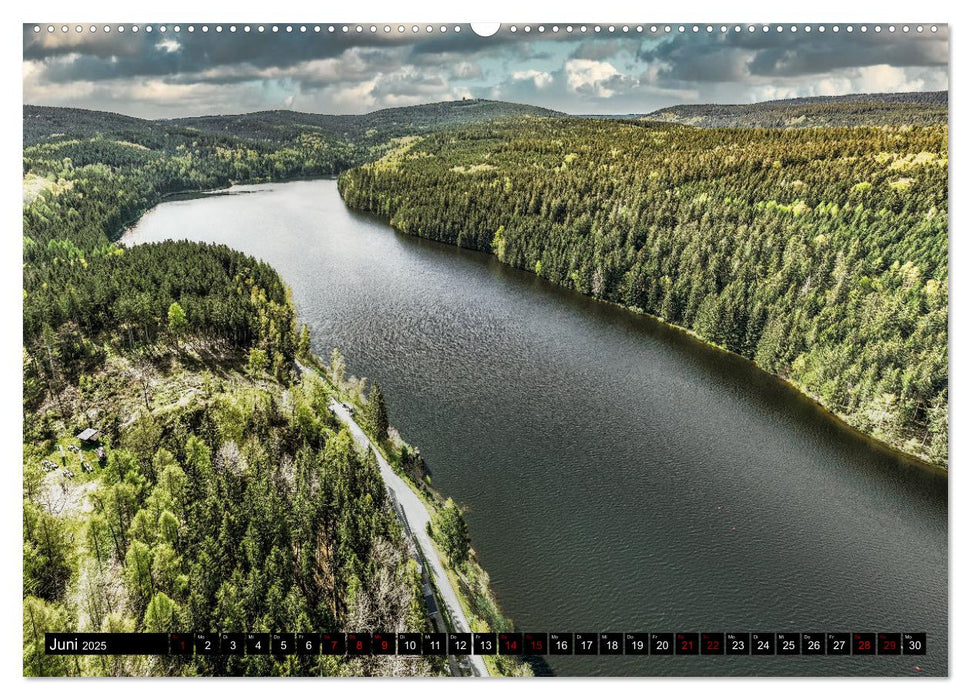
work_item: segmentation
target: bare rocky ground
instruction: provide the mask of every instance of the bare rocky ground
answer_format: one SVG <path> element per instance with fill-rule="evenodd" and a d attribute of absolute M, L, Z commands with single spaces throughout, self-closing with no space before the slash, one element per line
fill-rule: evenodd
<path fill-rule="evenodd" d="M 100 480 L 96 479 L 84 482 L 80 482 L 66 477 L 62 471 L 59 469 L 48 474 L 44 477 L 42 494 L 38 500 L 46 507 L 51 514 L 66 518 L 72 518 L 91 511 L 93 506 L 88 496 L 100 486 Z"/>

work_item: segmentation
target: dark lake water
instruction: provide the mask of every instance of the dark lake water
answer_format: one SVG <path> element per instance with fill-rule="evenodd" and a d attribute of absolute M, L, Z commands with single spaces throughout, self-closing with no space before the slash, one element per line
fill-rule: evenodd
<path fill-rule="evenodd" d="M 393 423 L 427 458 L 435 486 L 467 507 L 473 541 L 505 612 L 523 631 L 927 631 L 927 657 L 547 657 L 555 674 L 612 675 L 862 675 L 947 673 L 947 481 L 941 475 L 928 472 L 848 431 L 789 388 L 736 357 L 718 352 L 647 318 L 565 291 L 482 255 L 399 234 L 374 219 L 348 211 L 330 180 L 233 188 L 241 194 L 168 202 L 152 210 L 124 239 L 129 244 L 173 238 L 224 243 L 272 263 L 290 285 L 302 320 L 310 324 L 316 352 L 326 357 L 335 345 L 347 356 L 350 372 L 381 380 Z"/>

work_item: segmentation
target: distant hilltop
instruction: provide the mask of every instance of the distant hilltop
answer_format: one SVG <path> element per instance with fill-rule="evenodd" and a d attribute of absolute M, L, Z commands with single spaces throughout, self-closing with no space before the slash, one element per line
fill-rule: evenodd
<path fill-rule="evenodd" d="M 948 91 L 927 92 L 857 94 L 837 96 L 796 98 L 747 104 L 713 104 L 679 105 L 655 111 L 640 118 L 710 128 L 788 128 L 834 126 L 895 125 L 907 124 L 914 125 L 946 124 L 948 117 Z"/>
<path fill-rule="evenodd" d="M 23 110 L 24 146 L 52 139 L 86 138 L 95 136 L 139 142 L 154 137 L 162 139 L 174 130 L 203 132 L 277 144 L 288 142 L 305 134 L 317 134 L 326 140 L 365 147 L 386 142 L 391 138 L 423 134 L 449 127 L 466 126 L 512 117 L 568 117 L 567 113 L 531 105 L 481 99 L 465 99 L 404 107 L 387 108 L 360 115 L 315 114 L 286 110 L 149 120 L 108 112 L 73 108 L 24 105 Z M 787 128 L 820 126 L 919 125 L 948 123 L 948 92 L 885 93 L 787 99 L 748 104 L 715 104 L 677 105 L 646 114 L 610 115 L 587 115 L 587 118 L 655 120 L 700 127 Z"/>
<path fill-rule="evenodd" d="M 337 115 L 305 113 L 287 110 L 264 111 L 242 114 L 202 116 L 169 119 L 147 120 L 119 114 L 72 108 L 25 105 L 23 109 L 24 144 L 28 145 L 54 137 L 83 138 L 99 134 L 108 138 L 128 139 L 134 135 L 154 132 L 161 134 L 175 127 L 229 135 L 254 140 L 280 142 L 299 137 L 300 134 L 313 133 L 340 141 L 364 142 L 381 141 L 400 136 L 420 134 L 451 126 L 463 126 L 516 116 L 561 117 L 566 113 L 530 105 L 480 99 L 467 99 L 403 107 L 383 109 L 360 115 Z"/>

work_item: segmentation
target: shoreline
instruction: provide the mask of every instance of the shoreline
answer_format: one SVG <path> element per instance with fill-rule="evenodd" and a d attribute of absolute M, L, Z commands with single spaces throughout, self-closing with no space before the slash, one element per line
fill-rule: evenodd
<path fill-rule="evenodd" d="M 469 632 L 501 632 L 515 630 L 513 622 L 503 611 L 488 574 L 478 557 L 475 548 L 471 546 L 464 572 L 450 564 L 442 552 L 439 544 L 431 539 L 431 547 L 437 555 L 441 567 L 458 603 L 459 613 L 466 617 L 470 628 Z M 417 482 L 401 466 L 399 454 L 393 452 L 394 445 L 376 443 L 356 421 L 353 413 L 340 417 L 332 405 L 331 411 L 343 424 L 353 423 L 402 484 L 423 506 L 433 521 L 446 505 L 447 497 L 428 481 Z M 345 393 L 343 388 L 336 385 L 328 375 L 327 365 L 319 355 L 311 353 L 303 369 L 323 382 L 333 390 L 340 401 L 352 403 L 357 413 L 363 412 L 364 406 Z M 492 675 L 507 677 L 522 663 L 534 667 L 525 657 L 517 656 L 502 657 L 483 657 L 482 662 Z M 406 530 L 404 534 L 412 538 L 425 566 L 429 566 L 428 557 L 413 533 Z M 421 451 L 398 434 L 402 449 Z M 436 596 L 442 610 L 440 586 L 435 585 Z M 485 607 L 472 598 L 477 593 L 484 599 Z M 410 528 L 420 526 L 406 519 Z M 512 667 L 502 659 L 515 660 Z M 401 507 L 400 494 L 394 500 Z M 386 487 L 391 488 L 385 478 Z"/>
<path fill-rule="evenodd" d="M 349 206 L 341 195 L 342 201 L 349 210 L 372 217 L 398 234 L 439 244 L 450 248 L 455 247 L 481 254 L 489 259 L 493 259 L 504 267 L 529 274 L 533 278 L 542 280 L 557 289 L 578 294 L 582 297 L 625 311 L 637 317 L 646 318 L 667 328 L 676 331 L 698 343 L 742 361 L 778 382 L 787 389 L 795 392 L 843 430 L 868 443 L 871 447 L 885 451 L 897 459 L 909 462 L 911 467 L 947 478 L 949 472 L 948 465 L 939 465 L 906 451 L 900 446 L 883 440 L 851 424 L 840 415 L 827 407 L 803 388 L 781 375 L 769 372 L 759 366 L 751 359 L 704 339 L 691 330 L 639 309 L 625 306 L 619 303 L 585 294 L 542 278 L 533 271 L 506 263 L 490 252 L 445 243 L 423 236 L 407 233 L 392 226 L 390 222 L 374 212 Z M 275 184 L 303 181 L 334 181 L 339 179 L 339 175 L 311 176 L 287 179 L 234 182 L 225 187 L 211 190 L 191 190 L 164 194 L 159 201 L 143 211 L 134 219 L 123 226 L 111 243 L 119 244 L 122 239 L 141 218 L 157 206 L 167 201 L 176 201 L 215 196 L 227 196 L 230 188 L 240 185 Z"/>
<path fill-rule="evenodd" d="M 480 254 L 504 267 L 525 273 L 550 285 L 555 289 L 576 294 L 586 299 L 625 311 L 637 317 L 648 319 L 666 328 L 677 332 L 695 342 L 744 362 L 765 376 L 772 379 L 788 390 L 793 391 L 840 428 L 869 444 L 873 448 L 885 451 L 897 459 L 909 462 L 909 467 L 947 478 L 949 473 L 948 465 L 939 465 L 929 461 L 918 455 L 905 451 L 902 447 L 883 440 L 860 429 L 826 406 L 800 386 L 781 375 L 766 371 L 751 359 L 709 341 L 687 328 L 667 321 L 646 311 L 583 293 L 565 286 L 556 284 L 538 275 L 534 271 L 512 265 L 502 261 L 492 252 L 450 244 L 400 230 L 383 217 L 369 210 L 352 207 L 344 201 L 349 210 L 372 217 L 398 234 L 452 248 L 456 248 Z"/>
<path fill-rule="evenodd" d="M 206 190 L 182 190 L 161 194 L 157 200 L 134 217 L 119 226 L 117 230 L 108 235 L 110 243 L 118 244 L 131 229 L 148 213 L 161 204 L 174 201 L 188 201 L 215 196 L 232 196 L 236 194 L 246 194 L 246 192 L 233 193 L 229 191 L 234 187 L 239 186 L 274 184 L 278 184 L 303 181 L 336 180 L 339 174 L 302 176 L 297 177 L 280 179 L 231 181 L 228 185 Z"/>

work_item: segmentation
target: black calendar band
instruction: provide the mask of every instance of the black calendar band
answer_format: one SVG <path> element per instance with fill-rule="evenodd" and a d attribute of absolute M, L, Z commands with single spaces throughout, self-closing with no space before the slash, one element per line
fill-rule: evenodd
<path fill-rule="evenodd" d="M 502 632 L 498 633 L 366 632 L 280 632 L 274 633 L 198 632 L 194 633 L 45 633 L 45 653 L 53 655 L 170 655 L 174 656 L 211 655 L 330 655 L 334 656 L 375 655 L 485 656 L 498 655 L 530 656 L 536 655 L 751 656 L 845 656 L 924 655 L 928 652 L 926 632 L 614 632 Z"/>

